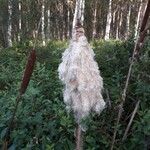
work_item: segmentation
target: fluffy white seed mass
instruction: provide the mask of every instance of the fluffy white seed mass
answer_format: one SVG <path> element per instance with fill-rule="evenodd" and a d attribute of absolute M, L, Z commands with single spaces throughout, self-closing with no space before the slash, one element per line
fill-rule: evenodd
<path fill-rule="evenodd" d="M 102 96 L 101 92 L 103 88 L 103 80 L 101 76 L 100 77 L 100 72 L 98 66 L 98 65 L 94 59 L 94 53 L 89 44 L 86 38 L 82 32 L 78 32 L 80 33 L 74 33 L 72 40 L 70 42 L 69 48 L 64 51 L 62 58 L 62 62 L 59 66 L 58 70 L 59 74 L 59 78 L 60 78 L 64 85 L 64 92 L 63 90 L 64 101 L 66 105 L 67 110 L 73 110 L 76 121 L 76 122 L 80 124 L 81 120 L 86 117 L 88 116 L 91 111 L 94 111 L 99 114 L 104 108 L 105 107 L 105 103 Z"/>

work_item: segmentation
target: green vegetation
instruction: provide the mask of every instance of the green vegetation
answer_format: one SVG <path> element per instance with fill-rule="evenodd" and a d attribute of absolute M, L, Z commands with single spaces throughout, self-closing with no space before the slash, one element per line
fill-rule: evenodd
<path fill-rule="evenodd" d="M 57 69 L 62 53 L 68 45 L 64 42 L 56 42 L 54 41 L 49 43 L 46 47 L 39 47 L 36 49 L 37 53 L 37 62 L 30 82 L 26 92 L 23 96 L 16 115 L 13 132 L 11 134 L 11 140 L 10 149 L 26 150 L 30 149 L 41 150 L 73 150 L 75 146 L 74 137 L 75 122 L 71 114 L 67 114 L 63 101 L 62 92 L 62 86 L 58 78 Z M 122 90 L 123 90 L 129 66 L 130 58 L 131 57 L 134 43 L 132 40 L 126 42 L 116 41 L 94 41 L 92 44 L 94 50 L 96 54 L 96 59 L 100 68 L 102 77 L 104 78 L 104 97 L 108 104 L 107 107 L 100 116 L 93 115 L 87 122 L 88 129 L 84 136 L 86 150 L 102 150 L 109 149 L 111 144 L 114 130 L 118 113 L 119 106 L 121 99 Z M 127 94 L 127 99 L 124 105 L 124 110 L 118 131 L 115 149 L 132 150 L 143 150 L 148 147 L 150 136 L 150 100 L 149 102 L 150 94 L 150 41 L 147 40 L 134 66 Z M 30 45 L 27 41 L 26 43 L 14 46 L 14 47 L 0 50 L 0 131 L 0 145 L 2 145 L 3 139 L 7 128 L 8 122 L 11 116 L 20 85 L 28 54 L 31 49 Z M 141 101 L 140 106 L 135 117 L 126 141 L 122 145 L 121 141 L 126 127 L 136 104 L 139 99 Z M 109 103 L 108 94 L 109 93 L 110 101 Z"/>

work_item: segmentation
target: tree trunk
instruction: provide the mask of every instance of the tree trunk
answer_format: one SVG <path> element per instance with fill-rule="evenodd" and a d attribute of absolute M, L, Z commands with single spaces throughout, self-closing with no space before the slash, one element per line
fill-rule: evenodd
<path fill-rule="evenodd" d="M 42 45 L 45 46 L 46 45 L 45 42 L 45 34 L 44 30 L 45 26 L 45 18 L 44 14 L 45 8 L 45 2 L 46 1 L 42 0 L 42 19 L 41 26 L 42 30 L 41 28 L 42 32 L 41 30 L 42 38 Z"/>
<path fill-rule="evenodd" d="M 50 39 L 50 15 L 51 17 L 50 12 L 50 8 L 48 8 L 47 13 L 47 37 L 49 41 Z"/>
<path fill-rule="evenodd" d="M 138 33 L 140 22 L 140 15 L 142 12 L 141 13 L 142 7 L 142 0 L 140 0 L 140 4 L 138 12 L 137 19 L 135 26 L 135 33 L 134 37 L 136 38 Z"/>
<path fill-rule="evenodd" d="M 70 7 L 69 2 L 71 1 L 67 0 L 67 36 L 69 39 L 70 35 Z"/>
<path fill-rule="evenodd" d="M 117 12 L 116 21 L 117 22 L 116 25 L 116 38 L 118 41 L 119 37 L 119 18 L 120 20 L 119 16 L 119 12 Z"/>
<path fill-rule="evenodd" d="M 110 36 L 110 28 L 112 17 L 112 12 L 111 14 L 112 6 L 112 0 L 109 0 L 109 7 L 107 17 L 106 29 L 105 34 L 105 38 L 104 36 L 105 40 L 109 40 Z"/>
<path fill-rule="evenodd" d="M 7 35 L 7 46 L 10 47 L 12 46 L 12 0 L 8 0 L 8 22 Z"/>
<path fill-rule="evenodd" d="M 92 38 L 94 39 L 96 35 L 96 28 L 97 14 L 97 0 L 95 2 L 94 14 L 93 27 L 93 31 Z"/>
<path fill-rule="evenodd" d="M 84 17 L 84 12 L 85 4 L 85 0 L 77 0 L 76 3 L 75 10 L 74 14 L 73 23 L 72 29 L 74 29 L 78 19 L 79 19 L 82 25 L 83 25 Z"/>
<path fill-rule="evenodd" d="M 83 25 L 84 20 L 84 16 L 85 6 L 85 0 L 82 0 L 80 1 L 81 5 L 80 3 L 81 8 L 80 6 L 81 16 L 81 24 Z"/>
<path fill-rule="evenodd" d="M 116 22 L 117 22 L 116 25 L 116 38 L 117 40 L 121 38 L 122 37 L 122 33 L 121 32 L 120 33 L 123 19 L 123 16 L 121 8 L 121 3 L 120 2 L 122 1 L 119 1 L 118 12 L 117 11 Z"/>
<path fill-rule="evenodd" d="M 18 40 L 20 43 L 21 37 L 21 31 L 22 27 L 21 14 L 21 0 L 19 0 L 18 4 L 19 12 L 19 24 L 18 25 L 19 27 Z"/>
<path fill-rule="evenodd" d="M 112 14 L 112 32 L 111 30 L 112 34 L 112 37 L 115 38 L 116 30 L 115 31 L 117 23 L 116 21 L 117 17 L 116 19 L 117 15 L 117 8 L 118 7 L 114 8 L 114 10 Z"/>
<path fill-rule="evenodd" d="M 131 9 L 131 4 L 129 4 L 128 12 L 127 16 L 126 25 L 126 32 L 125 39 L 127 40 L 130 34 L 130 23 Z M 131 2 L 132 2 L 132 1 L 131 0 Z"/>
<path fill-rule="evenodd" d="M 120 15 L 119 20 L 119 25 L 118 32 L 119 38 L 120 40 L 123 36 L 121 30 L 123 19 L 123 15 L 122 10 L 119 15 Z"/>
<path fill-rule="evenodd" d="M 77 19 L 78 16 L 76 15 L 78 15 L 79 5 L 79 0 L 76 0 L 75 10 L 74 15 L 73 21 L 72 30 L 73 32 L 73 28 L 74 29 L 77 22 L 78 17 Z"/>

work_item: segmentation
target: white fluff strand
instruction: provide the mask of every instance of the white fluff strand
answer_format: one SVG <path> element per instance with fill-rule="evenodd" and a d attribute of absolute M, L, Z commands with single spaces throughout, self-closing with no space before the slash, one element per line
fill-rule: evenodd
<path fill-rule="evenodd" d="M 62 62 L 59 66 L 58 70 L 60 79 L 64 85 L 64 92 L 63 90 L 64 101 L 66 105 L 67 110 L 73 110 L 76 121 L 79 125 L 81 122 L 81 120 L 88 116 L 90 112 L 94 111 L 99 114 L 105 107 L 105 103 L 104 101 L 101 93 L 103 88 L 103 80 L 101 76 L 100 77 L 100 73 L 97 62 L 94 59 L 94 55 L 95 55 L 88 42 L 84 34 L 84 30 L 83 28 L 79 28 L 75 30 L 74 31 L 73 36 L 68 49 L 65 50 L 62 57 Z"/>

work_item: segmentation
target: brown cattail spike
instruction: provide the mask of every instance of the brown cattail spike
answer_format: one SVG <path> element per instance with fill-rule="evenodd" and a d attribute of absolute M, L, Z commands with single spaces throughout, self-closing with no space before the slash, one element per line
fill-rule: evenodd
<path fill-rule="evenodd" d="M 34 66 L 36 59 L 36 53 L 34 49 L 33 49 L 30 54 L 28 58 L 28 59 L 24 73 L 21 85 L 19 92 L 20 90 L 20 95 L 24 94 L 26 90 L 30 80 L 30 78 L 32 74 L 34 67 Z"/>

